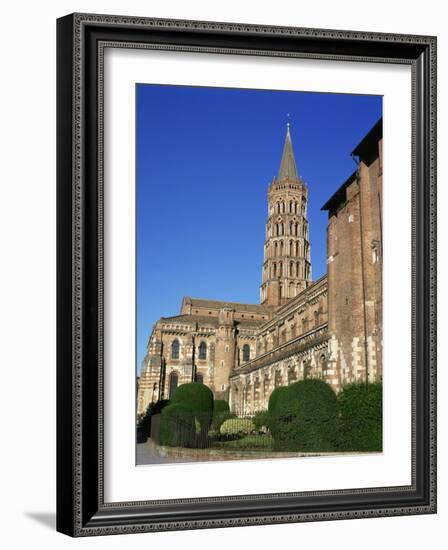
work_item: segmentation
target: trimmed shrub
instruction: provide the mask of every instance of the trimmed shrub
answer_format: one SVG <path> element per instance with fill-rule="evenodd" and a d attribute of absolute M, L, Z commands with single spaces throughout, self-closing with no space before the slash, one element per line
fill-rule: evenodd
<path fill-rule="evenodd" d="M 223 400 L 215 400 L 214 403 L 214 409 L 213 407 L 214 414 L 217 413 L 228 412 L 230 411 L 229 404 L 227 401 Z"/>
<path fill-rule="evenodd" d="M 207 445 L 208 432 L 211 424 L 214 404 L 212 391 L 205 384 L 194 382 L 178 386 L 171 401 L 174 404 L 181 404 L 193 415 L 195 426 L 195 438 L 192 440 L 190 436 L 186 437 L 189 443 L 187 446 L 202 447 Z"/>
<path fill-rule="evenodd" d="M 323 452 L 335 450 L 335 437 L 337 426 L 337 398 L 331 387 L 326 383 L 317 379 L 308 379 L 274 390 L 269 403 L 269 425 L 274 441 L 274 450 L 313 452 Z"/>
<path fill-rule="evenodd" d="M 338 396 L 338 410 L 339 414 L 338 425 L 338 446 L 341 451 L 382 451 L 382 383 L 366 384 L 351 384 L 345 387 Z"/>
<path fill-rule="evenodd" d="M 169 405 L 162 410 L 160 421 L 160 444 L 170 446 L 195 447 L 196 432 L 195 417 L 188 407 L 180 403 L 175 403 Z"/>
<path fill-rule="evenodd" d="M 219 429 L 223 422 L 228 419 L 233 417 L 234 415 L 231 414 L 228 402 L 224 400 L 214 400 L 213 418 L 212 416 L 211 430 L 214 432 L 219 432 Z"/>
<path fill-rule="evenodd" d="M 172 399 L 172 403 L 181 403 L 190 408 L 190 410 L 200 413 L 212 413 L 214 405 L 212 391 L 205 384 L 194 382 L 193 383 L 189 383 L 178 386 Z"/>
<path fill-rule="evenodd" d="M 269 428 L 269 413 L 266 409 L 265 411 L 258 411 L 254 416 L 252 420 L 253 420 L 254 425 L 257 430 L 261 430 L 264 428 Z"/>
<path fill-rule="evenodd" d="M 156 414 L 160 414 L 163 409 L 169 404 L 169 400 L 160 400 L 155 403 L 151 403 L 148 407 L 146 413 L 141 422 L 141 427 L 146 437 L 151 437 L 151 420 L 152 416 Z"/>
<path fill-rule="evenodd" d="M 277 404 L 281 399 L 282 401 L 282 396 L 287 394 L 288 392 L 288 388 L 291 386 L 282 386 L 273 390 L 273 391 L 270 396 L 268 404 L 268 411 L 272 411 L 275 410 Z"/>
<path fill-rule="evenodd" d="M 240 434 L 247 435 L 251 434 L 254 431 L 255 427 L 251 419 L 241 418 L 232 418 L 227 420 L 222 424 L 220 429 L 220 433 L 224 435 L 236 435 Z"/>

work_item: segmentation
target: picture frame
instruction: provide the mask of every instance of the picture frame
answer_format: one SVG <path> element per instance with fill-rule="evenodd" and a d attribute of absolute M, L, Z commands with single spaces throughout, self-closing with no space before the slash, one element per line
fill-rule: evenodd
<path fill-rule="evenodd" d="M 73 14 L 57 20 L 57 255 L 57 342 L 57 530 L 73 537 L 186 529 L 192 529 L 436 513 L 436 37 L 425 36 L 267 26 L 85 14 Z M 412 366 L 412 481 L 410 485 L 287 493 L 276 493 L 159 500 L 152 500 L 150 490 L 145 501 L 106 502 L 104 496 L 104 399 L 104 204 L 103 169 L 104 135 L 103 116 L 104 48 L 112 44 L 119 48 L 134 49 L 150 45 L 162 50 L 308 59 L 410 65 L 412 74 L 412 237 Z"/>

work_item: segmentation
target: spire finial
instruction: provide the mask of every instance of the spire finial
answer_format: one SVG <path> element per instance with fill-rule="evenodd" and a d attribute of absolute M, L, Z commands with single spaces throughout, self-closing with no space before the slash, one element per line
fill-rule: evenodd
<path fill-rule="evenodd" d="M 289 180 L 294 181 L 298 179 L 297 170 L 294 155 L 290 130 L 291 123 L 290 120 L 290 113 L 287 113 L 287 129 L 281 162 L 277 180 L 281 181 L 284 180 Z"/>

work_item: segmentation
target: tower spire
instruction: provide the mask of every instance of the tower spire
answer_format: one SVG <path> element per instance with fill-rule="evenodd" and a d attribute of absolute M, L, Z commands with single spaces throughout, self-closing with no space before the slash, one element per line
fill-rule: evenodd
<path fill-rule="evenodd" d="M 266 237 L 264 247 L 264 260 L 262 270 L 262 283 L 260 289 L 260 300 L 262 304 L 274 307 L 279 307 L 302 292 L 311 282 L 311 269 L 310 248 L 307 213 L 308 189 L 306 183 L 298 176 L 291 137 L 289 115 L 288 116 L 286 134 L 278 177 L 273 180 L 268 189 L 268 219 L 266 225 Z"/>
<path fill-rule="evenodd" d="M 290 131 L 290 122 L 288 117 L 286 136 L 279 170 L 278 177 L 279 181 L 288 179 L 289 180 L 297 180 L 298 178 L 297 169 L 295 160 Z"/>

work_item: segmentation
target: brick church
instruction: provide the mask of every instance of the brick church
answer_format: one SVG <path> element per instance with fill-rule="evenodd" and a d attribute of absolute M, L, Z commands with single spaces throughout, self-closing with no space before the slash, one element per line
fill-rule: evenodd
<path fill-rule="evenodd" d="M 272 389 L 309 377 L 320 377 L 338 391 L 346 384 L 357 381 L 377 381 L 382 376 L 382 124 L 381 118 L 351 153 L 358 167 L 321 208 L 328 212 L 327 239 L 327 274 L 313 282 L 307 217 L 308 187 L 299 174 L 288 123 L 279 172 L 268 187 L 268 211 L 259 304 L 247 304 L 188 297 L 183 298 L 178 316 L 160 318 L 153 327 L 138 384 L 137 407 L 139 413 L 143 413 L 151 402 L 169 398 L 180 384 L 195 381 L 204 383 L 211 388 L 216 398 L 228 400 L 232 410 L 247 413 L 266 409 Z"/>

